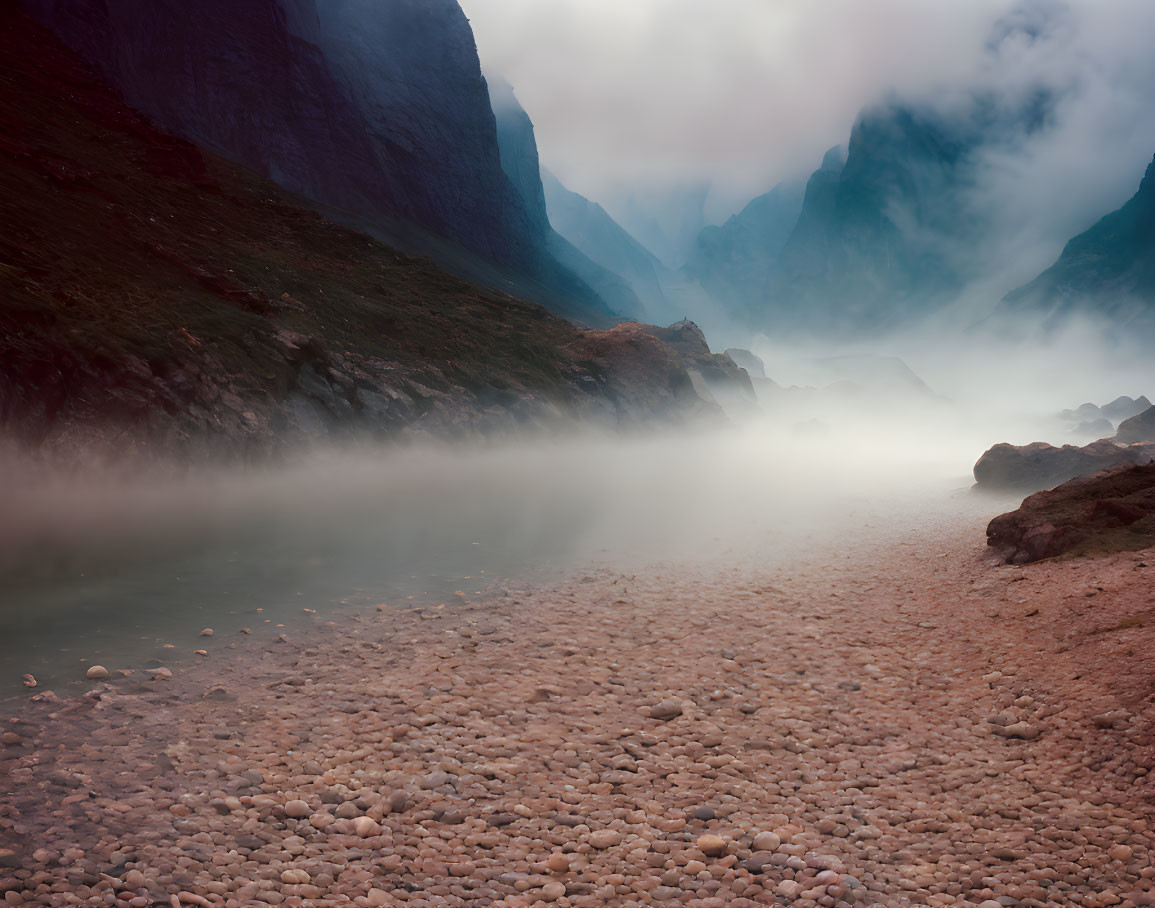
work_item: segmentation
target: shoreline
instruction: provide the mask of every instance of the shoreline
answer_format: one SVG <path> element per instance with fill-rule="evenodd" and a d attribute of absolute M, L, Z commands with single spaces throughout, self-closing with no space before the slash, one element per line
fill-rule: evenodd
<path fill-rule="evenodd" d="M 547 587 L 505 590 L 443 609 L 389 610 L 329 622 L 261 649 L 254 642 L 157 681 L 118 680 L 97 700 L 28 705 L 19 722 L 7 722 L 0 760 L 8 786 L 0 801 L 0 886 L 9 904 L 165 904 L 184 891 L 186 904 L 417 905 L 826 905 L 1115 905 L 1153 905 L 1152 765 L 1151 630 L 1144 624 L 1146 553 L 1018 567 L 992 567 L 974 515 L 850 541 L 780 565 L 602 570 Z"/>

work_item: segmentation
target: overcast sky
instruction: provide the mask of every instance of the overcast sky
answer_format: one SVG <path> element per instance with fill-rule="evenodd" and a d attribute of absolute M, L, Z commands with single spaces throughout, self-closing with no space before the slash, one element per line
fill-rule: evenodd
<path fill-rule="evenodd" d="M 1155 3 L 1150 0 L 1031 0 L 1027 3 L 996 0 L 540 0 L 460 0 L 476 33 L 483 67 L 508 79 L 535 123 L 543 162 L 575 189 L 603 202 L 620 196 L 622 187 L 656 181 L 711 180 L 719 195 L 739 202 L 770 188 L 778 179 L 813 171 L 826 147 L 845 142 L 857 111 L 890 93 L 932 97 L 948 89 L 985 85 L 1012 90 L 1039 80 L 1060 88 L 1066 96 L 1052 146 L 1036 149 L 1006 172 L 1019 179 L 1016 167 L 1035 176 L 1038 195 L 1055 194 L 1055 179 L 1089 211 L 1135 187 L 1143 164 L 1155 151 Z M 1038 39 L 1020 32 L 992 51 L 990 39 L 996 23 L 1009 17 L 1042 24 Z M 1086 178 L 1088 165 L 1100 172 Z"/>

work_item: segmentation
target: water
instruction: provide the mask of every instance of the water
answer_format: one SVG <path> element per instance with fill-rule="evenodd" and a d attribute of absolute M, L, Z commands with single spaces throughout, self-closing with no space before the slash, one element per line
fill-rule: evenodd
<path fill-rule="evenodd" d="M 1003 503 L 965 499 L 971 451 L 967 445 L 907 444 L 883 433 L 857 433 L 852 447 L 823 438 L 812 442 L 764 427 L 699 435 L 651 436 L 629 440 L 583 437 L 471 449 L 423 448 L 327 453 L 275 470 L 124 479 L 92 478 L 10 486 L 7 529 L 0 550 L 7 571 L 0 584 L 0 696 L 27 695 L 20 678 L 25 671 L 59 693 L 83 691 L 88 665 L 139 669 L 154 659 L 174 668 L 227 645 L 243 627 L 271 641 L 278 633 L 299 634 L 337 614 L 460 602 L 508 582 L 545 581 L 566 571 L 678 561 L 785 563 L 821 543 L 879 525 L 901 527 L 915 512 L 979 507 L 997 513 Z"/>

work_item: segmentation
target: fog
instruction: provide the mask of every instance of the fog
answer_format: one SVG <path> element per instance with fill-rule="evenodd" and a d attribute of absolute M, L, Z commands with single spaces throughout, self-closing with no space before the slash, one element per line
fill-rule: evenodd
<path fill-rule="evenodd" d="M 156 656 L 171 664 L 190 657 L 200 629 L 209 625 L 226 640 L 244 626 L 266 634 L 304 632 L 331 615 L 390 607 L 434 607 L 498 589 L 604 568 L 631 571 L 665 565 L 698 565 L 709 572 L 752 565 L 771 570 L 869 539 L 909 537 L 928 521 L 965 517 L 975 523 L 974 557 L 983 557 L 982 522 L 1017 504 L 1017 498 L 972 493 L 971 466 L 994 442 L 1073 441 L 1057 410 L 1152 392 L 1147 369 L 1072 333 L 1047 348 L 989 347 L 981 362 L 953 344 L 931 352 L 924 338 L 893 339 L 890 346 L 786 348 L 762 338 L 747 339 L 783 390 L 762 388 L 761 407 L 725 427 L 605 434 L 577 430 L 546 438 L 522 437 L 464 445 L 417 444 L 305 451 L 280 466 L 257 469 L 54 470 L 11 456 L 0 473 L 7 518 L 0 528 L 1 661 L 14 668 L 0 693 L 12 693 L 24 670 L 48 684 L 76 683 L 87 660 L 131 666 Z M 181 653 L 162 649 L 173 640 Z"/>
<path fill-rule="evenodd" d="M 462 0 L 475 32 L 484 69 L 508 78 L 535 124 L 543 163 L 572 188 L 615 210 L 615 201 L 650 184 L 688 186 L 708 181 L 715 189 L 711 214 L 717 220 L 783 179 L 805 176 L 816 167 L 825 149 L 846 141 L 857 113 L 891 95 L 923 101 L 947 99 L 954 93 L 988 89 L 1010 96 L 1045 87 L 1061 99 L 1055 121 L 1038 143 L 998 163 L 1006 179 L 995 193 L 1009 187 L 1044 228 L 1058 212 L 1058 234 L 1125 199 L 1155 147 L 1155 122 L 1147 114 L 1155 97 L 1155 60 L 1149 52 L 1150 35 L 1155 32 L 1155 7 L 1143 0 L 1113 2 L 1042 0 L 928 4 L 910 0 L 788 2 L 784 0 L 722 0 L 708 5 L 688 0 Z"/>

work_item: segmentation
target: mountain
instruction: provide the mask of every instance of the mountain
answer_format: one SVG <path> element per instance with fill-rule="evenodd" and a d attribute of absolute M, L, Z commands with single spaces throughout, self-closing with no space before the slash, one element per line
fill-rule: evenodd
<path fill-rule="evenodd" d="M 947 303 L 960 292 L 968 277 L 954 257 L 954 250 L 973 245 L 973 227 L 964 216 L 957 196 L 968 177 L 968 155 L 976 141 L 967 123 L 904 106 L 887 106 L 861 115 L 852 132 L 844 166 L 837 168 L 828 160 L 809 183 L 797 225 L 785 246 L 769 283 L 769 306 L 775 317 L 839 332 L 883 330 Z"/>
<path fill-rule="evenodd" d="M 638 298 L 648 319 L 666 318 L 671 308 L 662 285 L 662 277 L 668 273 L 660 261 L 614 220 L 602 206 L 567 188 L 549 170 L 543 170 L 542 177 L 548 214 L 551 223 L 558 233 L 599 266 L 625 279 Z"/>
<path fill-rule="evenodd" d="M 532 121 L 518 100 L 511 86 L 502 79 L 490 79 L 490 98 L 496 121 L 501 164 L 527 210 L 535 234 L 555 259 L 589 285 L 615 313 L 636 318 L 642 317 L 644 308 L 637 295 L 624 276 L 592 259 L 573 243 L 554 229 L 547 207 L 538 150 Z"/>
<path fill-rule="evenodd" d="M 995 316 L 1024 315 L 1055 328 L 1072 316 L 1080 314 L 1106 317 L 1115 326 L 1143 323 L 1150 330 L 1155 312 L 1155 163 L 1154 159 L 1149 166 L 1137 192 L 1123 207 L 1105 216 L 1089 229 L 1068 242 L 1056 263 L 1031 282 L 1006 296 Z"/>
<path fill-rule="evenodd" d="M 832 149 L 807 183 L 800 204 L 795 191 L 786 186 L 758 199 L 722 227 L 703 231 L 688 270 L 712 297 L 753 328 L 781 332 L 817 332 L 827 336 L 877 333 L 919 320 L 956 302 L 971 284 L 988 273 L 998 254 L 990 213 L 978 190 L 990 155 L 1014 149 L 1048 124 L 1051 96 L 1041 92 L 1015 102 L 980 92 L 929 106 L 895 99 L 863 111 L 854 124 L 846 151 Z"/>
<path fill-rule="evenodd" d="M 677 270 L 683 266 L 693 251 L 698 235 L 706 224 L 705 206 L 712 187 L 707 183 L 695 182 L 687 184 L 636 189 L 618 204 L 611 206 L 614 218 L 625 230 L 670 269 Z"/>
<path fill-rule="evenodd" d="M 783 183 L 754 200 L 720 226 L 706 226 L 699 235 L 693 254 L 684 269 L 686 276 L 696 281 L 716 300 L 736 314 L 756 310 L 765 299 L 770 276 L 776 262 L 798 221 L 803 202 L 804 186 L 794 183 Z"/>
<path fill-rule="evenodd" d="M 470 436 L 581 421 L 624 426 L 722 415 L 717 405 L 695 393 L 691 373 L 698 365 L 656 339 L 648 346 L 606 345 L 605 332 L 586 331 L 535 304 L 470 284 L 425 259 L 406 256 L 368 236 L 326 220 L 297 196 L 251 170 L 159 130 L 48 31 L 7 4 L 0 4 L 0 286 L 0 442 L 63 461 L 173 457 L 194 462 L 212 454 L 239 460 L 266 460 L 296 444 L 376 437 Z"/>
<path fill-rule="evenodd" d="M 25 0 L 28 9 L 94 66 L 136 107 L 163 129 L 243 165 L 320 205 L 325 213 L 504 287 L 512 272 L 526 279 L 520 287 L 568 314 L 604 320 L 609 314 L 594 292 L 553 260 L 501 165 L 495 124 L 470 25 L 455 0 L 207 0 L 193 4 L 172 0 Z"/>

